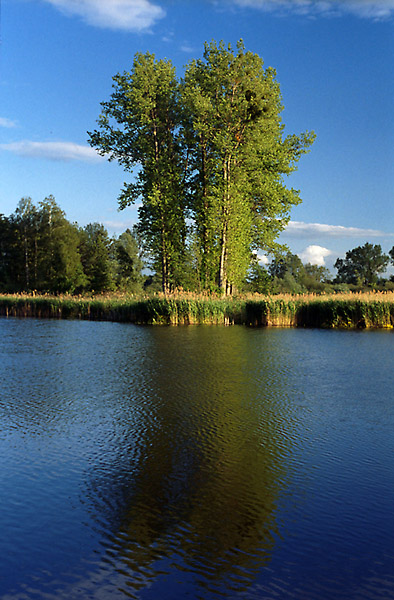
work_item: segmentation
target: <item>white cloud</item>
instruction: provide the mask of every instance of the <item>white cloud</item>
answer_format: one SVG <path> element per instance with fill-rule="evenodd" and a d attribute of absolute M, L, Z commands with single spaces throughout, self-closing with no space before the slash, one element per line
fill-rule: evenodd
<path fill-rule="evenodd" d="M 305 263 L 309 263 L 320 266 L 325 266 L 325 258 L 329 256 L 334 253 L 332 251 L 324 247 L 317 245 L 309 245 L 304 251 L 299 254 L 301 260 Z"/>
<path fill-rule="evenodd" d="M 264 254 L 254 251 L 252 252 L 256 255 L 257 260 L 260 265 L 266 265 L 270 263 L 270 261 L 268 257 Z"/>
<path fill-rule="evenodd" d="M 0 127 L 8 128 L 12 128 L 17 127 L 17 123 L 7 118 L 4 118 L 0 117 Z"/>
<path fill-rule="evenodd" d="M 312 236 L 316 236 L 330 238 L 366 237 L 364 236 L 373 237 L 391 236 L 394 234 L 389 234 L 378 230 L 370 229 L 365 229 L 353 227 L 346 227 L 338 225 L 332 225 L 316 223 L 307 223 L 296 221 L 290 221 L 287 226 L 284 233 L 291 236 L 297 237 Z"/>
<path fill-rule="evenodd" d="M 0 150 L 8 151 L 21 156 L 35 158 L 42 158 L 57 161 L 72 161 L 99 162 L 105 160 L 92 147 L 80 145 L 70 142 L 36 142 L 24 140 L 23 141 L 4 144 L 0 144 Z"/>
<path fill-rule="evenodd" d="M 391 18 L 394 14 L 394 0 L 233 0 L 234 3 L 240 6 L 256 8 L 269 12 L 273 12 L 279 14 L 291 13 L 309 16 L 331 16 L 347 14 L 352 14 L 359 17 L 380 20 Z"/>
<path fill-rule="evenodd" d="M 186 43 L 182 45 L 181 46 L 180 48 L 182 52 L 187 53 L 191 53 L 195 51 L 195 49 L 191 46 Z"/>
<path fill-rule="evenodd" d="M 112 29 L 130 31 L 141 31 L 149 29 L 159 19 L 165 17 L 165 11 L 158 5 L 153 3 L 149 0 L 44 0 L 65 14 L 71 16 L 75 15 L 83 19 L 87 24 L 98 27 Z"/>
<path fill-rule="evenodd" d="M 106 228 L 112 232 L 117 233 L 124 232 L 127 228 L 132 229 L 136 222 L 135 220 L 118 221 L 110 220 L 106 220 L 102 221 Z"/>

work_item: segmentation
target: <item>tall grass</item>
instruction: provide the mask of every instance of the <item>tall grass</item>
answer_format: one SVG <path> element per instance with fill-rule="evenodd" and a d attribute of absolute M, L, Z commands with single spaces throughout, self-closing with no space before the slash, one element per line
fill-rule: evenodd
<path fill-rule="evenodd" d="M 123 294 L 86 297 L 62 296 L 0 295 L 0 315 L 7 316 L 49 318 L 72 318 L 129 322 L 140 324 L 172 324 L 176 325 L 193 324 L 244 324 L 252 326 L 371 328 L 392 328 L 394 324 L 394 292 L 347 293 L 316 296 L 312 294 L 266 296 L 254 295 L 232 298 L 222 298 L 210 295 L 179 292 L 171 295 L 158 294 L 148 297 L 136 297 Z"/>

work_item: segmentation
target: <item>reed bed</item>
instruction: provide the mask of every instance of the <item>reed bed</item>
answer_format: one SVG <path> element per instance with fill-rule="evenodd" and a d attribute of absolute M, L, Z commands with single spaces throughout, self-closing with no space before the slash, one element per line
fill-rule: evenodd
<path fill-rule="evenodd" d="M 224 325 L 241 324 L 252 326 L 347 328 L 394 328 L 394 292 L 373 292 L 318 295 L 311 294 L 266 296 L 254 295 L 225 298 L 204 294 L 189 293 L 181 291 L 170 295 L 158 294 L 148 297 L 138 297 L 122 294 L 116 294 L 85 297 L 76 296 L 18 295 L 0 295 L 0 315 L 5 316 L 47 318 L 104 320 L 145 324 L 185 325 L 190 324 L 220 324 Z"/>

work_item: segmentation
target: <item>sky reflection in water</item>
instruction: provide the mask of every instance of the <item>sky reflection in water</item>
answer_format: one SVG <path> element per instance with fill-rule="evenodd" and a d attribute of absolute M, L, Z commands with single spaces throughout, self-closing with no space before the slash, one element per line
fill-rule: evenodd
<path fill-rule="evenodd" d="M 249 329 L 242 327 L 141 328 L 122 324 L 4 319 L 0 320 L 0 449 L 3 460 L 0 479 L 3 500 L 0 581 L 1 598 L 142 598 L 292 598 L 320 600 L 335 598 L 394 598 L 393 558 L 393 465 L 394 383 L 390 361 L 392 332 L 352 332 Z"/>

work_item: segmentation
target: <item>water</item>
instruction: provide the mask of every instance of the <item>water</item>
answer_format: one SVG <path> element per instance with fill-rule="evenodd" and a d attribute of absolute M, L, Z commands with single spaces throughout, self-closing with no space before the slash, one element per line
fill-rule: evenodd
<path fill-rule="evenodd" d="M 394 373 L 392 361 L 393 333 L 383 331 L 363 332 L 222 327 L 139 327 L 126 324 L 68 321 L 0 319 L 0 599 L 5 600 L 209 599 L 260 600 L 369 600 L 394 598 Z"/>

